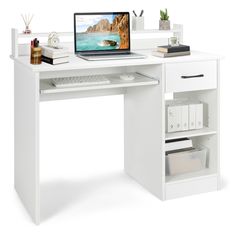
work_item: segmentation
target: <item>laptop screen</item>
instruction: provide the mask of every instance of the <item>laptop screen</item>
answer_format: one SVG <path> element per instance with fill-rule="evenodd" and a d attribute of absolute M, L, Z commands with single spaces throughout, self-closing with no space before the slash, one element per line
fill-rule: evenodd
<path fill-rule="evenodd" d="M 130 33 L 129 29 L 130 25 L 129 14 L 128 12 L 115 12 L 111 13 L 74 13 L 74 33 L 75 51 L 76 53 L 83 52 L 109 52 L 130 51 Z"/>

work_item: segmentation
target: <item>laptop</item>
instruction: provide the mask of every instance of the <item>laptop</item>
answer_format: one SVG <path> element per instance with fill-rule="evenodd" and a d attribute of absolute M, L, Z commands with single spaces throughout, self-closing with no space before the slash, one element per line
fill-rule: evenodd
<path fill-rule="evenodd" d="M 105 12 L 101 13 L 74 13 L 74 42 L 75 54 L 83 59 L 91 61 L 104 60 L 132 59 L 144 58 L 147 56 L 135 53 L 130 51 L 131 46 L 130 37 L 130 17 L 129 12 Z"/>

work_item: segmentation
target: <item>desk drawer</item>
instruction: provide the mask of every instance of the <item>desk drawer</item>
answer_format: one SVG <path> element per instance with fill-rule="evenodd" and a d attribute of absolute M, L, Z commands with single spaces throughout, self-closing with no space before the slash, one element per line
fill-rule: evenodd
<path fill-rule="evenodd" d="M 174 63 L 166 64 L 166 81 L 165 88 L 166 92 L 178 92 L 187 91 L 200 90 L 216 88 L 217 86 L 217 65 L 216 61 L 205 61 L 203 62 L 196 62 L 178 63 Z"/>

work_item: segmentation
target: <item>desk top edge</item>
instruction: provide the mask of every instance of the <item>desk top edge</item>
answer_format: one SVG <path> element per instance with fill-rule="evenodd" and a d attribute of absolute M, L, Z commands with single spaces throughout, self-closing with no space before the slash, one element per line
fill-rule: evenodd
<path fill-rule="evenodd" d="M 73 54 L 70 55 L 70 62 L 65 64 L 57 65 L 52 65 L 45 63 L 38 65 L 31 65 L 29 62 L 29 56 L 22 56 L 15 58 L 11 55 L 9 56 L 13 61 L 21 64 L 29 69 L 34 72 L 47 72 L 58 71 L 75 70 L 92 69 L 112 67 L 138 66 L 153 65 L 157 65 L 169 63 L 189 62 L 198 61 L 214 60 L 218 60 L 222 59 L 222 56 L 196 51 L 192 51 L 190 56 L 186 56 L 169 58 L 162 58 L 151 56 L 149 52 L 145 52 L 148 58 L 142 59 L 127 59 L 123 60 L 91 61 L 86 61 L 82 59 L 77 57 Z"/>

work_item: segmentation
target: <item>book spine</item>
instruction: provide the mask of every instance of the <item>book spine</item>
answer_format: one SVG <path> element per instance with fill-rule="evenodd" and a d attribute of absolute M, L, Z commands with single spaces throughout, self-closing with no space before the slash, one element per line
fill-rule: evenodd
<path fill-rule="evenodd" d="M 190 55 L 190 51 L 185 51 L 187 52 L 180 52 L 166 53 L 162 56 L 164 57 L 170 57 L 183 56 Z"/>
<path fill-rule="evenodd" d="M 50 49 L 46 47 L 43 47 L 42 45 L 42 55 L 44 55 L 46 57 L 53 58 L 57 58 L 69 56 L 69 52 L 66 50 L 61 51 L 60 49 L 54 49 L 54 50 L 50 48 Z"/>
<path fill-rule="evenodd" d="M 167 53 L 169 51 L 167 50 L 169 49 L 165 48 L 158 47 L 157 51 L 163 53 Z"/>
<path fill-rule="evenodd" d="M 69 57 L 68 53 L 52 54 L 45 51 L 45 52 L 42 53 L 43 56 L 54 59 L 60 58 Z"/>
<path fill-rule="evenodd" d="M 190 47 L 189 46 L 186 46 L 182 47 L 172 47 L 166 48 L 158 47 L 158 51 L 164 53 L 169 53 L 182 52 L 186 52 L 190 51 Z"/>
<path fill-rule="evenodd" d="M 42 61 L 53 65 L 53 59 L 43 56 L 42 57 Z"/>
<path fill-rule="evenodd" d="M 179 47 L 181 48 L 176 47 L 172 47 L 167 49 L 168 54 L 169 53 L 178 52 L 183 52 L 190 51 L 190 47 L 188 46 L 184 47 Z"/>

